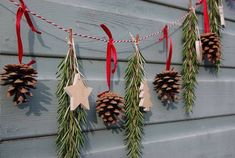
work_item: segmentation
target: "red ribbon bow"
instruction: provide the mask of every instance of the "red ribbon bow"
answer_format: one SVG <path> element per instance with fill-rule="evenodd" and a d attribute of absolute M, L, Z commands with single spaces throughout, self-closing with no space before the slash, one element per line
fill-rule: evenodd
<path fill-rule="evenodd" d="M 169 39 L 168 34 L 169 36 L 168 31 L 168 25 L 165 25 L 165 26 L 162 31 L 163 32 L 163 36 L 159 39 L 160 43 L 163 39 L 166 39 L 166 52 L 168 52 L 168 47 L 169 47 L 168 43 Z M 173 49 L 172 38 L 170 38 L 170 46 L 169 53 L 166 63 L 166 70 L 170 70 L 172 55 Z"/>
<path fill-rule="evenodd" d="M 112 74 L 115 73 L 115 72 L 117 68 L 117 54 L 116 49 L 114 45 L 112 34 L 110 30 L 108 29 L 106 25 L 102 24 L 100 25 L 101 27 L 105 32 L 108 35 L 109 39 L 107 44 L 106 61 L 106 74 L 107 84 L 110 91 L 110 86 L 111 82 L 110 84 L 111 80 L 110 82 L 111 76 L 111 63 L 113 59 L 114 65 L 114 66 L 112 70 Z"/>
<path fill-rule="evenodd" d="M 18 45 L 18 59 L 20 64 L 22 63 L 23 51 L 23 45 L 22 43 L 20 29 L 21 31 L 20 23 L 23 15 L 23 13 L 25 17 L 28 24 L 32 31 L 37 33 L 40 34 L 42 33 L 38 31 L 37 31 L 34 26 L 32 22 L 28 13 L 27 8 L 23 0 L 20 0 L 20 5 L 17 11 L 16 18 L 16 30 Z M 32 61 L 28 63 L 30 64 L 30 65 L 34 63 L 36 61 Z"/>
<path fill-rule="evenodd" d="M 203 4 L 203 9 L 204 23 L 204 32 L 206 33 L 210 32 L 210 26 L 208 13 L 207 2 L 206 0 L 201 0 L 195 4 L 198 5 Z"/>

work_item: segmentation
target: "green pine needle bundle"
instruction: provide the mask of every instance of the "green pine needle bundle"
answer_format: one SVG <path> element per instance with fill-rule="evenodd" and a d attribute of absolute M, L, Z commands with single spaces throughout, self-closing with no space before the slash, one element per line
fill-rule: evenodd
<path fill-rule="evenodd" d="M 139 51 L 135 51 L 131 57 L 128 62 L 128 66 L 125 72 L 125 79 L 126 83 L 125 94 L 125 113 L 126 117 L 125 126 L 125 143 L 127 147 L 127 156 L 130 158 L 137 158 L 141 157 L 142 153 L 142 147 L 141 142 L 143 133 L 144 119 L 143 113 L 140 111 L 139 104 L 140 100 L 139 96 L 140 92 L 140 86 L 144 76 L 144 66 L 145 60 Z"/>
<path fill-rule="evenodd" d="M 197 28 L 198 20 L 196 15 L 192 8 L 183 23 L 183 55 L 182 76 L 182 83 L 184 91 L 183 92 L 184 104 L 184 108 L 186 113 L 191 113 L 193 110 L 193 106 L 196 98 L 195 93 L 195 91 L 197 83 L 196 76 L 198 73 L 199 66 L 198 66 L 196 50 L 195 45 L 195 43 L 197 39 Z"/>
<path fill-rule="evenodd" d="M 210 24 L 211 32 L 215 33 L 219 36 L 221 37 L 221 22 L 220 20 L 219 5 L 222 3 L 221 0 L 208 0 L 209 16 Z M 217 61 L 219 62 L 216 62 L 217 70 L 218 72 L 219 67 L 220 69 L 221 61 Z"/>
<path fill-rule="evenodd" d="M 208 0 L 209 16 L 211 31 L 211 32 L 215 33 L 220 36 L 221 35 L 220 28 L 221 30 L 220 16 L 219 9 L 219 5 L 221 2 L 221 0 Z"/>
<path fill-rule="evenodd" d="M 61 158 L 80 158 L 80 150 L 84 145 L 84 140 L 85 138 L 81 128 L 81 124 L 85 124 L 86 122 L 86 113 L 84 109 L 83 109 L 79 106 L 77 110 L 75 111 L 70 111 L 70 99 L 66 92 L 65 93 L 64 87 L 71 85 L 72 85 L 74 78 L 74 77 L 77 72 L 77 60 L 73 53 L 74 53 L 71 49 L 70 51 L 65 59 L 59 64 L 58 68 L 57 77 L 60 81 L 59 80 L 58 88 L 56 93 L 58 98 L 58 103 L 59 105 L 57 113 L 58 113 L 58 130 L 56 142 L 57 146 L 58 157 Z"/>

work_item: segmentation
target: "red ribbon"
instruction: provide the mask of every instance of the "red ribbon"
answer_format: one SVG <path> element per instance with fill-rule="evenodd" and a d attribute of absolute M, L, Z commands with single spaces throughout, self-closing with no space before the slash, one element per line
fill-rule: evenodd
<path fill-rule="evenodd" d="M 208 13 L 207 2 L 206 0 L 201 0 L 195 4 L 198 5 L 203 4 L 203 9 L 204 23 L 204 32 L 206 33 L 210 32 L 210 26 Z"/>
<path fill-rule="evenodd" d="M 166 50 L 168 53 L 168 25 L 165 25 L 165 26 L 162 31 L 163 32 L 163 36 L 159 39 L 160 43 L 163 39 L 166 39 Z"/>
<path fill-rule="evenodd" d="M 170 38 L 170 46 L 169 53 L 166 64 L 166 70 L 170 70 L 171 62 L 173 49 L 172 38 Z"/>
<path fill-rule="evenodd" d="M 114 45 L 112 34 L 110 30 L 108 29 L 106 25 L 102 24 L 100 25 L 101 27 L 105 32 L 108 35 L 109 39 L 107 44 L 106 61 L 106 74 L 107 84 L 110 91 L 111 77 L 111 63 L 113 59 L 114 65 L 114 66 L 112 70 L 112 74 L 115 73 L 115 72 L 117 68 L 117 56 L 116 49 Z"/>
<path fill-rule="evenodd" d="M 21 30 L 20 23 L 23 15 L 24 15 L 28 24 L 32 31 L 37 33 L 40 34 L 42 33 L 38 31 L 37 31 L 34 26 L 27 11 L 27 8 L 23 0 L 20 0 L 20 5 L 17 11 L 16 18 L 16 30 L 18 45 L 18 59 L 20 64 L 22 63 L 23 51 L 23 46 L 21 38 Z"/>
<path fill-rule="evenodd" d="M 163 39 L 166 39 L 166 52 L 168 52 L 168 50 L 169 44 L 168 46 L 169 41 L 168 43 L 169 38 L 168 29 L 168 25 L 165 25 L 165 26 L 162 31 L 163 32 L 163 36 L 159 39 L 160 43 Z M 170 37 L 170 46 L 169 53 L 166 63 L 166 70 L 170 70 L 172 56 L 173 48 L 172 40 Z"/>

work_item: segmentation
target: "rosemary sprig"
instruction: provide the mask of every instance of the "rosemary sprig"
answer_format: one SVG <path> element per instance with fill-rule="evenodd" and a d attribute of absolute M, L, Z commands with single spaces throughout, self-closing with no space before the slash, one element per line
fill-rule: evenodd
<path fill-rule="evenodd" d="M 190 9 L 190 11 L 188 15 L 185 19 L 183 23 L 183 55 L 182 76 L 182 84 L 184 89 L 183 93 L 184 103 L 184 108 L 186 113 L 191 113 L 193 110 L 193 106 L 195 102 L 196 97 L 195 95 L 195 91 L 197 83 L 196 76 L 198 73 L 199 66 L 198 65 L 196 52 L 195 43 L 197 39 L 197 28 L 198 20 L 196 15 L 194 9 Z"/>
<path fill-rule="evenodd" d="M 75 111 L 70 111 L 69 104 L 70 104 L 69 97 L 64 90 L 64 86 L 65 87 L 72 84 L 74 79 L 75 74 L 78 73 L 77 64 L 77 59 L 73 51 L 73 49 L 70 49 L 65 59 L 60 63 L 58 67 L 57 78 L 60 80 L 57 89 L 56 93 L 58 98 L 58 103 L 59 105 L 57 113 L 58 113 L 58 132 L 56 141 L 57 147 L 58 157 L 61 158 L 80 158 L 80 150 L 84 145 L 84 140 L 85 138 L 81 128 L 81 124 L 85 124 L 86 122 L 86 112 L 80 107 Z"/>
<path fill-rule="evenodd" d="M 209 16 L 210 22 L 211 32 L 215 33 L 219 36 L 221 37 L 221 23 L 220 19 L 219 6 L 222 2 L 221 0 L 208 0 Z M 221 60 L 220 60 L 216 62 L 217 72 L 219 69 L 221 64 Z"/>
<path fill-rule="evenodd" d="M 128 64 L 127 68 L 125 72 L 125 79 L 126 83 L 125 94 L 125 102 L 126 100 L 125 109 L 126 120 L 125 123 L 125 143 L 127 147 L 127 156 L 130 158 L 137 158 L 141 157 L 142 153 L 142 148 L 141 143 L 143 131 L 144 122 L 144 118 L 143 114 L 140 110 L 139 105 L 140 100 L 139 96 L 140 92 L 140 86 L 144 76 L 144 66 L 145 60 L 141 54 L 137 49 L 130 58 L 128 62 Z"/>

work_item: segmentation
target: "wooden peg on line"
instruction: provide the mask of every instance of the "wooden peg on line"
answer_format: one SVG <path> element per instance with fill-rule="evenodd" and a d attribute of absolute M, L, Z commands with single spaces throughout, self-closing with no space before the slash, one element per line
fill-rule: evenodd
<path fill-rule="evenodd" d="M 188 6 L 191 11 L 193 7 L 192 4 L 192 0 L 189 0 L 189 6 Z"/>
<path fill-rule="evenodd" d="M 69 46 L 72 47 L 73 41 L 73 33 L 72 28 L 70 28 L 68 29 L 69 39 Z"/>
<path fill-rule="evenodd" d="M 129 33 L 134 44 L 134 46 L 137 52 L 138 50 L 139 52 L 139 48 L 140 38 L 138 33 L 135 38 L 129 31 Z"/>

